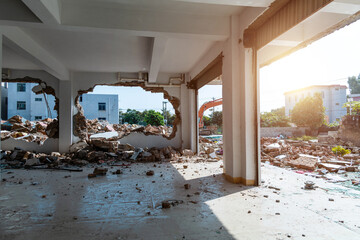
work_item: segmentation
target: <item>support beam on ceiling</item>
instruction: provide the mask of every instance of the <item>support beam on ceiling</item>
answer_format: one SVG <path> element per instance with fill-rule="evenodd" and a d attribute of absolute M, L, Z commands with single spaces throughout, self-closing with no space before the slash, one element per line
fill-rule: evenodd
<path fill-rule="evenodd" d="M 149 76 L 149 82 L 151 83 L 155 83 L 157 79 L 160 68 L 162 62 L 166 47 L 166 44 L 168 39 L 163 37 L 155 37 L 153 43 L 152 53 L 150 65 Z"/>
<path fill-rule="evenodd" d="M 15 27 L 1 27 L 0 32 L 4 35 L 4 40 L 3 44 L 15 51 L 17 53 L 28 59 L 43 69 L 57 78 L 61 80 L 70 80 L 70 74 L 67 68 L 58 60 L 54 57 L 38 43 L 27 34 L 19 28 Z"/>
<path fill-rule="evenodd" d="M 115 7 L 111 8 L 102 3 L 81 4 L 83 1 L 67 1 L 62 4 L 61 22 L 63 26 L 81 27 L 95 29 L 103 29 L 122 31 L 126 34 L 149 37 L 155 37 L 165 33 L 169 37 L 180 37 L 184 38 L 191 37 L 202 38 L 210 40 L 221 41 L 226 39 L 229 34 L 229 16 L 220 16 L 198 15 L 189 13 L 185 13 L 173 11 L 144 11 L 140 9 L 126 9 L 126 5 L 119 4 Z"/>
<path fill-rule="evenodd" d="M 22 2 L 45 24 L 60 24 L 61 22 L 60 13 L 60 9 L 61 9 L 59 0 L 22 0 Z"/>
<path fill-rule="evenodd" d="M 208 65 L 196 76 L 188 83 L 188 88 L 197 90 L 219 77 L 222 73 L 223 61 L 222 62 L 223 56 L 222 52 L 219 56 L 218 56 Z"/>
<path fill-rule="evenodd" d="M 303 21 L 333 1 L 334 0 L 277 0 L 259 17 L 245 30 L 243 38 L 244 38 L 244 46 L 248 48 L 253 47 L 260 49 L 275 39 L 282 34 Z"/>
<path fill-rule="evenodd" d="M 261 7 L 266 7 L 270 5 L 270 3 L 274 0 L 258 0 L 254 1 L 244 0 L 220 0 L 222 1 L 216 0 L 174 0 L 177 1 L 195 3 L 214 4 L 220 5 L 239 6 Z"/>

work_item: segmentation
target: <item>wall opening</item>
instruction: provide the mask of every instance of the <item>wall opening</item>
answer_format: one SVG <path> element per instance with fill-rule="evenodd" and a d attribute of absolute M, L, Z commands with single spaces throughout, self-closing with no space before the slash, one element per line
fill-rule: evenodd
<path fill-rule="evenodd" d="M 4 140 L 11 138 L 18 140 L 23 140 L 29 142 L 35 142 L 41 145 L 49 138 L 58 138 L 58 112 L 59 100 L 55 95 L 55 90 L 40 79 L 28 77 L 13 79 L 2 79 L 1 89 L 2 93 L 1 105 L 2 103 L 1 120 L 2 118 L 1 127 L 2 130 L 1 139 Z"/>
<path fill-rule="evenodd" d="M 87 90 L 79 90 L 75 100 L 75 104 L 79 113 L 74 115 L 74 135 L 84 140 L 89 140 L 93 134 L 104 132 L 118 132 L 116 138 L 120 139 L 134 132 L 141 133 L 145 135 L 158 135 L 170 140 L 174 138 L 177 130 L 177 126 L 180 122 L 179 99 L 170 95 L 163 87 L 149 87 L 142 83 L 121 83 L 109 85 L 97 85 Z"/>

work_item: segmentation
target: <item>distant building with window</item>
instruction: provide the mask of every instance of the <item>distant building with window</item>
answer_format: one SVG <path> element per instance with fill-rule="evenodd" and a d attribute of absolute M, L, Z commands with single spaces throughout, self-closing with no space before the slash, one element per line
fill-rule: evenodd
<path fill-rule="evenodd" d="M 341 119 L 342 116 L 346 115 L 346 109 L 341 106 L 347 101 L 346 92 L 347 87 L 344 85 L 315 85 L 304 88 L 295 90 L 284 93 L 285 97 L 285 112 L 286 116 L 291 116 L 291 111 L 296 104 L 302 99 L 309 96 L 313 96 L 316 93 L 320 93 L 323 99 L 323 104 L 325 108 L 325 113 L 327 117 L 329 123 L 331 123 Z"/>
<path fill-rule="evenodd" d="M 4 118 L 2 112 L 2 119 L 8 119 L 15 115 L 19 115 L 30 121 L 39 120 L 47 118 L 56 118 L 58 113 L 54 110 L 55 102 L 55 97 L 51 95 L 46 95 L 47 101 L 49 106 L 50 112 L 48 112 L 46 102 L 43 94 L 35 94 L 32 90 L 33 87 L 39 85 L 35 83 L 8 83 L 8 88 L 6 89 L 2 84 L 2 93 L 7 89 L 7 107 L 1 109 L 7 111 L 7 116 Z M 118 95 L 99 94 L 84 94 L 79 97 L 79 100 L 84 110 L 85 117 L 88 119 L 94 119 L 105 120 L 111 123 L 119 123 Z M 2 105 L 6 102 L 2 99 Z M 3 98 L 6 95 L 2 95 Z"/>
<path fill-rule="evenodd" d="M 42 94 L 35 94 L 32 90 L 33 87 L 39 85 L 36 83 L 8 83 L 8 99 L 7 114 L 7 118 L 10 118 L 15 115 L 19 115 L 30 121 L 39 120 L 47 118 L 57 118 L 57 113 L 54 109 L 55 103 L 55 96 L 45 94 L 47 102 L 49 106 L 49 112 L 48 110 L 44 95 Z"/>
<path fill-rule="evenodd" d="M 113 124 L 118 124 L 119 122 L 118 95 L 102 94 L 84 94 L 79 97 L 79 101 L 84 110 L 85 117 L 88 119 L 92 119 L 105 120 Z"/>

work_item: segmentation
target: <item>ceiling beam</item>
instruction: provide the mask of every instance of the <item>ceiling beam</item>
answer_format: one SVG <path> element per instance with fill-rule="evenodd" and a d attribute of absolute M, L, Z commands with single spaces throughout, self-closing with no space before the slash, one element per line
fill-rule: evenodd
<path fill-rule="evenodd" d="M 257 49 L 260 49 L 281 35 L 306 19 L 333 1 L 334 0 L 276 0 L 273 4 L 248 27 L 244 32 L 244 46 L 248 48 L 253 47 Z"/>
<path fill-rule="evenodd" d="M 44 24 L 60 24 L 61 20 L 60 15 L 61 17 L 60 10 L 61 8 L 59 0 L 21 0 Z"/>
<path fill-rule="evenodd" d="M 184 38 L 191 37 L 202 38 L 217 41 L 226 40 L 229 35 L 230 22 L 228 16 L 218 16 L 202 15 L 172 11 L 146 11 L 139 9 L 127 9 L 120 5 L 111 8 L 102 4 L 81 4 L 76 1 L 67 1 L 62 4 L 61 20 L 63 26 L 81 27 L 91 29 L 97 29 L 117 31 L 120 30 L 128 34 L 149 37 L 155 37 L 163 34 L 169 37 L 180 37 Z"/>
<path fill-rule="evenodd" d="M 239 6 L 261 7 L 267 7 L 274 1 L 272 0 L 258 0 L 254 1 L 244 0 L 220 0 L 222 1 L 216 0 L 174 0 L 176 1 L 185 2 L 196 3 L 213 4 L 220 5 Z"/>
<path fill-rule="evenodd" d="M 54 57 L 38 43 L 27 34 L 18 27 L 7 27 L 3 26 L 0 30 L 4 37 L 4 41 L 3 44 L 15 51 L 17 53 L 28 59 L 37 65 L 44 70 L 61 80 L 70 80 L 70 75 L 69 70 L 58 60 Z"/>
<path fill-rule="evenodd" d="M 151 83 L 155 83 L 157 80 L 158 75 L 161 65 L 166 48 L 166 46 L 168 39 L 163 37 L 155 37 L 153 43 L 152 53 L 150 65 L 149 76 L 149 82 Z"/>

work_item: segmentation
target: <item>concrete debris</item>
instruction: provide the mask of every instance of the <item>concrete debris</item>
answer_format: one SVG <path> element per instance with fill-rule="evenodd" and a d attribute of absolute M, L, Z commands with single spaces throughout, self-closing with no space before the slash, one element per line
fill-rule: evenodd
<path fill-rule="evenodd" d="M 359 172 L 360 158 L 360 148 L 356 147 L 347 148 L 351 149 L 352 153 L 343 156 L 337 156 L 332 152 L 332 148 L 338 145 L 330 145 L 326 143 L 321 143 L 312 141 L 290 140 L 291 139 L 283 140 L 275 138 L 261 138 L 261 161 L 278 167 L 294 169 L 298 174 L 305 174 L 316 177 L 320 177 L 332 181 L 338 182 L 342 179 L 328 179 L 327 177 L 329 172 L 339 174 L 337 175 L 345 174 L 348 172 Z"/>
<path fill-rule="evenodd" d="M 169 137 L 173 131 L 172 127 L 162 126 L 154 126 L 148 125 L 144 127 L 144 126 L 133 124 L 111 124 L 106 121 L 100 121 L 96 119 L 91 120 L 85 119 L 82 114 L 76 114 L 74 120 L 79 126 L 75 129 L 80 135 L 78 136 L 87 141 L 89 137 L 94 138 L 91 136 L 101 133 L 109 133 L 103 136 L 110 136 L 115 139 L 120 139 L 128 135 L 133 132 L 141 132 L 147 135 L 161 135 L 165 137 Z"/>
<path fill-rule="evenodd" d="M 312 190 L 315 189 L 315 183 L 311 181 L 307 181 L 303 184 L 305 184 L 304 189 L 308 190 Z"/>
<path fill-rule="evenodd" d="M 57 119 L 52 119 L 48 118 L 38 121 L 29 121 L 17 115 L 12 117 L 5 122 L 1 122 L 1 140 L 3 141 L 10 138 L 21 140 L 19 139 L 29 142 L 35 142 L 41 145 L 49 138 L 58 138 L 58 134 L 59 134 L 58 130 L 59 128 Z"/>

